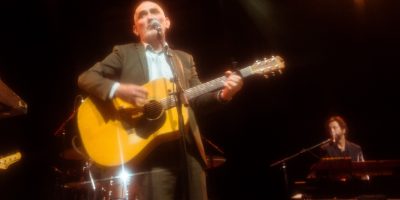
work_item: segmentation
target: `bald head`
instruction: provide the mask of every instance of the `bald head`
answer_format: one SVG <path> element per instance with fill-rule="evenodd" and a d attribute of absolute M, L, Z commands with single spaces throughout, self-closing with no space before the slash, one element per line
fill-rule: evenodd
<path fill-rule="evenodd" d="M 170 27 L 170 21 L 165 15 L 163 8 L 158 4 L 154 2 L 150 1 L 142 1 L 136 8 L 133 16 L 134 22 L 133 33 L 139 37 L 141 41 L 147 43 L 152 44 L 155 42 L 159 42 L 157 38 L 157 31 L 152 27 L 150 23 L 152 20 L 156 20 L 160 23 L 162 32 L 163 40 L 165 40 L 164 36 L 165 31 Z"/>

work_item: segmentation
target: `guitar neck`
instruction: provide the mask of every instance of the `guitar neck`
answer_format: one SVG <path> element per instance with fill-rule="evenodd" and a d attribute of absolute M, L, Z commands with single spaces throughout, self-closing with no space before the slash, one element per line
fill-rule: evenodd
<path fill-rule="evenodd" d="M 185 90 L 185 96 L 186 96 L 188 100 L 190 100 L 203 94 L 222 88 L 224 85 L 225 80 L 226 82 L 226 76 L 221 76 L 221 77 L 196 86 L 192 88 Z M 240 75 L 244 78 L 253 74 L 250 68 L 251 66 L 239 70 Z"/>
<path fill-rule="evenodd" d="M 210 92 L 218 89 L 223 87 L 223 84 L 226 79 L 226 77 L 224 76 L 218 78 L 196 86 L 192 88 L 185 90 L 185 95 L 188 100 L 190 100 L 208 92 Z"/>
<path fill-rule="evenodd" d="M 188 89 L 184 91 L 185 97 L 189 100 L 193 99 L 199 96 L 212 91 L 219 89 L 223 87 L 226 80 L 226 76 L 222 76 L 220 77 L 215 79 L 201 84 L 194 87 Z M 172 107 L 176 105 L 176 101 L 173 95 L 168 97 L 161 100 L 161 103 L 165 109 L 171 108 Z M 253 74 L 250 68 L 252 66 L 250 66 L 239 70 L 239 72 L 242 77 L 246 77 L 251 75 Z"/>
<path fill-rule="evenodd" d="M 281 73 L 281 71 L 284 67 L 284 63 L 282 58 L 278 56 L 273 56 L 272 58 L 261 60 L 263 61 L 256 61 L 254 64 L 241 69 L 237 72 L 244 78 L 256 74 L 261 74 L 267 77 L 270 72 L 273 76 L 275 72 Z M 219 89 L 223 87 L 226 80 L 226 76 L 222 76 L 218 78 L 196 86 L 188 89 L 183 92 L 187 100 L 190 100 L 199 96 L 206 93 Z M 161 100 L 162 106 L 166 109 L 170 108 L 176 105 L 175 95 L 171 95 Z"/>

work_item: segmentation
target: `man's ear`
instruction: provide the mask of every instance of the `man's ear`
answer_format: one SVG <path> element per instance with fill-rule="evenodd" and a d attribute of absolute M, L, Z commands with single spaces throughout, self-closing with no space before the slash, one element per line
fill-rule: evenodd
<path fill-rule="evenodd" d="M 139 34 L 136 29 L 136 27 L 134 24 L 132 27 L 132 33 L 137 36 L 139 36 Z"/>
<path fill-rule="evenodd" d="M 167 16 L 165 19 L 165 25 L 166 29 L 169 29 L 170 28 L 171 22 L 169 18 Z"/>

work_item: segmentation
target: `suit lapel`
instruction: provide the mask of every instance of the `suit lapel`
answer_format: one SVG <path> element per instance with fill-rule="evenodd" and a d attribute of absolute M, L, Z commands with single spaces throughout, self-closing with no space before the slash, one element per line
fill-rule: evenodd
<path fill-rule="evenodd" d="M 143 45 L 141 44 L 137 44 L 139 45 L 136 45 L 138 55 L 141 63 L 141 67 L 143 72 L 143 78 L 145 83 L 149 81 L 148 69 L 148 65 L 145 53 L 145 49 Z"/>

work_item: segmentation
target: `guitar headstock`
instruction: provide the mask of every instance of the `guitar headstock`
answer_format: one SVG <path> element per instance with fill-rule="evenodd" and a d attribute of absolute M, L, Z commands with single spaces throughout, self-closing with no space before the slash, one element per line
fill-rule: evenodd
<path fill-rule="evenodd" d="M 0 169 L 4 169 L 4 170 L 6 169 L 12 164 L 20 160 L 21 158 L 21 154 L 22 153 L 18 152 L 13 154 L 0 158 Z"/>
<path fill-rule="evenodd" d="M 264 75 L 265 78 L 269 78 L 270 75 L 274 76 L 277 74 L 281 74 L 283 69 L 285 68 L 284 60 L 279 56 L 273 56 L 270 58 L 265 58 L 262 60 L 257 60 L 254 64 L 249 67 L 253 75 L 254 74 L 259 74 Z"/>

